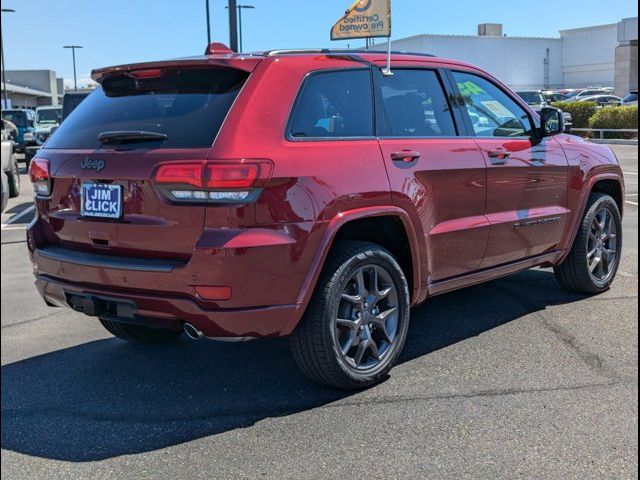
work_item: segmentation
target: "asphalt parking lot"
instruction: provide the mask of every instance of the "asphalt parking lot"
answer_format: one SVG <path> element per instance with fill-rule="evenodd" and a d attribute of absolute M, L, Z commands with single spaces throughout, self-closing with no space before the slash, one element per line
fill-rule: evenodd
<path fill-rule="evenodd" d="M 25 176 L 22 196 L 11 201 L 8 214 L 3 214 L 1 271 L 2 379 L 2 479 L 201 478 L 498 478 L 629 479 L 638 477 L 638 146 L 614 146 L 626 173 L 627 191 L 624 223 L 625 249 L 618 279 L 610 291 L 596 298 L 567 294 L 557 286 L 551 270 L 534 270 L 434 299 L 412 313 L 412 323 L 404 356 L 386 383 L 361 393 L 341 393 L 309 383 L 295 368 L 285 339 L 239 344 L 222 344 L 181 339 L 170 346 L 136 347 L 113 338 L 94 320 L 71 311 L 47 308 L 34 290 L 24 239 L 24 226 L 30 219 L 30 187 Z"/>

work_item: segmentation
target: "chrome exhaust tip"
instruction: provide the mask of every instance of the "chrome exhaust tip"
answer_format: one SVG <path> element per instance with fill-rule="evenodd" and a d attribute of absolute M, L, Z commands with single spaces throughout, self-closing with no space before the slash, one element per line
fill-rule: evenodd
<path fill-rule="evenodd" d="M 189 323 L 184 323 L 183 326 L 183 330 L 186 335 L 191 339 L 194 340 L 198 340 L 204 338 L 204 334 L 196 328 L 196 327 Z"/>

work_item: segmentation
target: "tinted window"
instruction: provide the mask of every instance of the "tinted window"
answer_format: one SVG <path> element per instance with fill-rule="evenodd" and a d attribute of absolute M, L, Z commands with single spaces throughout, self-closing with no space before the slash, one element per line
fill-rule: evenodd
<path fill-rule="evenodd" d="M 554 94 L 549 94 L 545 95 L 546 99 L 549 103 L 560 102 L 565 100 L 569 98 L 568 96 L 557 93 L 552 93 Z"/>
<path fill-rule="evenodd" d="M 112 131 L 145 131 L 166 134 L 166 140 L 139 142 L 129 146 L 151 148 L 202 148 L 211 146 L 220 127 L 248 74 L 234 70 L 172 70 L 154 78 L 136 79 L 126 75 L 120 75 L 105 79 L 102 86 L 88 96 L 63 123 L 47 143 L 47 148 L 97 148 L 101 146 L 97 138 L 100 133 Z"/>
<path fill-rule="evenodd" d="M 373 105 L 370 70 L 343 71 L 325 72 L 310 76 L 304 84 L 293 112 L 289 129 L 289 135 L 298 138 L 367 137 L 373 136 Z"/>
<path fill-rule="evenodd" d="M 527 112 L 502 90 L 487 80 L 476 75 L 458 72 L 453 72 L 453 76 L 462 95 L 476 135 L 482 137 L 507 137 L 530 136 L 532 131 L 531 122 Z"/>
<path fill-rule="evenodd" d="M 531 105 L 537 105 L 545 103 L 545 99 L 541 93 L 537 92 L 525 91 L 516 92 L 525 102 Z"/>
<path fill-rule="evenodd" d="M 396 69 L 393 76 L 383 77 L 381 85 L 386 117 L 386 136 L 411 137 L 456 136 L 456 131 L 452 116 L 451 110 L 436 72 L 428 70 L 412 70 Z"/>
<path fill-rule="evenodd" d="M 16 111 L 6 110 L 2 112 L 2 118 L 7 120 L 11 122 L 20 128 L 27 127 L 27 116 L 25 111 Z"/>

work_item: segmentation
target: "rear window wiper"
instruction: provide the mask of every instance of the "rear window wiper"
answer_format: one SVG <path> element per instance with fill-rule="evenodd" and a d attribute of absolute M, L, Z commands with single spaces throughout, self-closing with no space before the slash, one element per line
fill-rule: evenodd
<path fill-rule="evenodd" d="M 108 132 L 103 132 L 98 135 L 98 141 L 103 144 L 123 143 L 130 142 L 161 141 L 165 141 L 168 137 L 167 134 L 155 132 L 143 131 L 106 131 Z"/>

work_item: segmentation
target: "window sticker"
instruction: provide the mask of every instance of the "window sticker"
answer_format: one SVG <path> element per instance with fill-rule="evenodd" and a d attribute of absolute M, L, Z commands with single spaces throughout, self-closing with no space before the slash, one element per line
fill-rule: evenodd
<path fill-rule="evenodd" d="M 480 102 L 490 111 L 497 117 L 503 118 L 506 117 L 513 117 L 513 114 L 505 107 L 500 103 L 498 101 L 492 100 L 490 100 Z"/>

